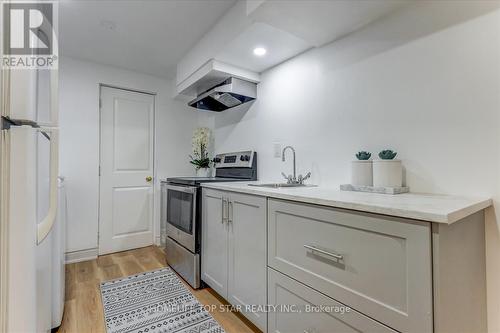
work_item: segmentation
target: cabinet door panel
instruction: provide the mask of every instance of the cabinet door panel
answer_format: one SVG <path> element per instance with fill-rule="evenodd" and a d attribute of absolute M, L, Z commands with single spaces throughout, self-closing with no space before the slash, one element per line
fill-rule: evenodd
<path fill-rule="evenodd" d="M 202 233 L 201 276 L 202 280 L 223 297 L 227 297 L 227 262 L 228 244 L 227 223 L 222 220 L 223 206 L 223 192 L 207 189 L 203 189 L 202 216 Z"/>
<path fill-rule="evenodd" d="M 261 330 L 266 332 L 267 316 L 265 312 L 257 312 L 255 306 L 266 304 L 266 198 L 262 197 L 232 193 L 230 197 L 229 215 L 230 219 L 229 226 L 229 241 L 228 300 L 231 304 L 241 306 L 241 312 Z"/>

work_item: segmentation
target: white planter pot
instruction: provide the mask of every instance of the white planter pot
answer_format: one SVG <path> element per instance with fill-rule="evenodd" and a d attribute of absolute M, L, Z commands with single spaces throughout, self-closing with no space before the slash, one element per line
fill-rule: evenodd
<path fill-rule="evenodd" d="M 372 186 L 373 182 L 372 161 L 370 160 L 358 160 L 352 161 L 351 168 L 351 184 L 361 186 Z"/>
<path fill-rule="evenodd" d="M 211 177 L 211 168 L 200 168 L 196 170 L 196 176 L 199 177 Z"/>
<path fill-rule="evenodd" d="M 373 187 L 402 187 L 402 165 L 401 160 L 373 160 Z"/>

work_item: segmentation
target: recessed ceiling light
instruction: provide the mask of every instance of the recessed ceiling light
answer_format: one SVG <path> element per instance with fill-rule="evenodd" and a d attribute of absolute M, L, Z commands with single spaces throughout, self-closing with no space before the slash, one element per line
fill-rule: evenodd
<path fill-rule="evenodd" d="M 262 47 L 258 47 L 254 49 L 253 52 L 256 56 L 262 56 L 266 54 L 267 52 L 268 51 L 264 48 Z"/>

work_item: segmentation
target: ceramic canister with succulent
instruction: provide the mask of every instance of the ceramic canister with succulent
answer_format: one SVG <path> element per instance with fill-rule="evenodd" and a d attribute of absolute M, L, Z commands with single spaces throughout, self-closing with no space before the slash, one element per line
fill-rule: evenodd
<path fill-rule="evenodd" d="M 391 150 L 382 150 L 378 155 L 380 159 L 373 161 L 373 185 L 376 187 L 402 187 L 402 164 L 401 160 L 394 159 L 398 153 Z"/>
<path fill-rule="evenodd" d="M 373 182 L 372 179 L 372 162 L 370 159 L 371 153 L 364 151 L 360 151 L 355 155 L 357 160 L 351 162 L 351 184 L 359 186 L 372 186 Z"/>
<path fill-rule="evenodd" d="M 211 176 L 211 170 L 210 168 L 211 160 L 209 157 L 208 149 L 210 140 L 210 129 L 205 127 L 201 128 L 198 128 L 194 131 L 192 139 L 192 145 L 193 153 L 189 156 L 191 160 L 190 163 L 194 165 L 196 169 L 196 175 L 200 177 L 207 177 Z"/>

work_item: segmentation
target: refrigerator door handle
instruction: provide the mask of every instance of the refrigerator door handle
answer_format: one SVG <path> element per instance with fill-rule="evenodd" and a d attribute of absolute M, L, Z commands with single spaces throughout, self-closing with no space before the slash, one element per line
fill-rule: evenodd
<path fill-rule="evenodd" d="M 50 177 L 49 184 L 50 188 L 49 199 L 49 207 L 47 215 L 37 226 L 37 244 L 40 244 L 50 232 L 56 219 L 58 200 L 58 144 L 59 140 L 58 135 L 58 130 L 53 128 L 43 128 L 38 131 L 50 133 Z"/>

